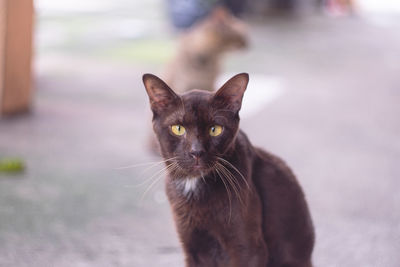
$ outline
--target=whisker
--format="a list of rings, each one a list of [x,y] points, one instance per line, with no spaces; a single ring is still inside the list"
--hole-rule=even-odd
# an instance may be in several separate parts
[[[167,162],[167,161],[176,159],[178,157],[173,157],[171,158],[159,161],[151,162],[146,162],[130,165],[117,167],[113,169],[115,170],[120,170],[132,168],[144,166],[151,165],[154,166]],[[150,168],[152,166],[148,167]]]
[[[157,164],[164,163],[161,161],[157,162],[149,162],[136,164],[124,166],[116,167],[115,166],[114,170],[120,170],[132,168],[144,166]]]
[[[241,197],[240,190],[240,186],[237,187],[237,182],[235,177],[226,167],[219,163],[217,164],[221,167],[223,168],[220,168],[220,172],[221,170],[225,175],[227,179],[227,180],[231,186],[239,200],[242,206],[244,203]]]
[[[128,186],[128,185],[124,187],[130,187],[135,188],[140,187],[144,185],[148,182],[152,180],[153,180],[154,177],[160,174],[168,168],[168,166],[169,166],[175,163],[176,162],[173,162],[171,163],[160,170],[157,171],[157,172],[150,176],[151,177],[144,180],[144,181],[136,185]],[[153,168],[156,166],[151,167]],[[146,171],[141,172],[143,173]]]
[[[165,164],[169,161],[171,161],[177,159],[177,157],[171,157],[173,158],[169,158],[161,161],[153,166],[153,165],[147,168],[141,172],[141,174],[146,172],[148,170],[154,168],[154,167],[159,165],[163,163],[165,163]]]
[[[127,185],[124,187],[131,187],[136,188],[142,186],[151,180],[153,180],[151,179],[166,168],[164,166],[163,168],[155,173],[149,178],[148,178],[136,185]],[[153,168],[154,168],[162,163],[165,163],[167,161],[173,160],[177,158],[178,157],[174,157],[156,163],[142,171],[141,171],[139,175],[141,175],[147,171]]]
[[[240,182],[239,184],[235,176],[230,172],[228,168],[226,168],[223,164],[219,163],[218,163],[225,171],[228,176],[229,174],[229,176],[231,179],[240,190],[241,184],[240,186]]]
[[[240,176],[244,182],[245,182],[247,187],[251,190],[250,186],[245,178],[241,172],[232,164],[228,161],[220,157],[218,157],[218,159],[223,161],[224,163],[228,164],[228,166],[235,170]]]
[[[230,223],[232,214],[232,208],[231,197],[231,193],[227,185],[224,180],[223,175],[222,177],[219,171],[218,166],[219,165],[215,165],[215,169],[213,169],[213,171],[215,170],[223,183],[225,188],[227,192],[229,203],[229,214],[228,223]]]
[[[156,173],[156,174],[152,176],[152,178],[156,175],[158,174],[158,177],[155,179],[153,181],[147,188],[142,195],[140,200],[140,204],[142,202],[144,198],[147,193],[159,180],[163,178],[163,175],[161,174],[164,174],[171,169],[175,168],[178,165],[176,164],[178,163],[174,162],[168,165],[164,168]]]
[[[204,183],[206,184],[206,181],[204,177],[203,173],[201,173],[201,177]]]

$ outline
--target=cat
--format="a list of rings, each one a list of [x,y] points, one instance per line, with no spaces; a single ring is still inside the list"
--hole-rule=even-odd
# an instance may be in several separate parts
[[[251,144],[244,132],[239,129],[239,113],[243,96],[249,80],[248,74],[242,73],[231,78],[216,93],[203,90],[193,90],[181,95],[176,94],[166,83],[156,76],[149,74],[143,75],[143,82],[150,100],[151,109],[153,113],[153,128],[159,141],[162,155],[166,163],[166,191],[172,210],[177,230],[186,258],[186,267],[202,266],[207,267],[221,266],[228,267],[312,267],[311,258],[314,242],[314,232],[311,217],[301,188],[289,167],[279,158]]]
[[[176,54],[168,64],[164,72],[163,79],[177,92],[182,93],[192,89],[201,89],[213,91],[216,79],[220,72],[220,68],[221,60],[226,51],[241,49],[247,47],[247,41],[246,28],[243,22],[236,18],[224,7],[216,7],[209,16],[197,23],[189,30],[183,34],[180,40]]]

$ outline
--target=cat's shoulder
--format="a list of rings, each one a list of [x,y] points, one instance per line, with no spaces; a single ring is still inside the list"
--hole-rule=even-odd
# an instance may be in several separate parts
[[[253,169],[259,171],[257,172],[264,175],[261,176],[271,176],[293,182],[297,183],[297,180],[292,170],[283,159],[276,155],[270,152],[258,147],[254,147],[254,154]]]
[[[260,161],[261,165],[263,162],[264,164],[273,165],[279,167],[287,167],[287,165],[283,159],[282,159],[278,156],[262,148],[254,146],[254,151],[256,160]]]
[[[276,155],[262,148],[255,146],[253,146],[246,134],[241,129],[238,134],[237,141],[238,146],[242,148],[238,150],[245,155],[252,155],[253,161],[253,168],[265,170],[268,170],[272,172],[291,177],[295,177],[292,171],[283,159]]]

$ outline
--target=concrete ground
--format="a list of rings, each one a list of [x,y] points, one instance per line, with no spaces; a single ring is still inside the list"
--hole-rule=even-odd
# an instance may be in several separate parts
[[[22,157],[27,165],[25,173],[12,175],[0,174],[0,266],[183,266],[183,258],[163,190],[161,166],[141,164],[160,160],[147,152],[146,144],[150,117],[141,77],[144,72],[160,73],[175,45],[160,13],[137,14],[143,20],[130,20],[125,18],[130,11],[128,6],[116,22],[102,12],[80,15],[73,18],[64,15],[56,18],[46,16],[40,19],[37,34],[38,45],[35,66],[36,94],[32,114],[0,120],[0,157]],[[400,267],[400,180],[400,92],[400,19],[371,21],[358,18],[339,19],[310,17],[302,19],[264,21],[251,23],[251,48],[248,52],[232,55],[227,60],[223,70],[230,73],[245,71],[256,77],[261,75],[279,80],[279,96],[242,119],[241,126],[255,144],[269,150],[285,159],[297,175],[306,193],[317,233],[314,261],[316,267],[371,266]],[[144,195],[151,181],[144,182],[153,175],[160,178],[159,182]],[[124,22],[131,26],[120,32],[115,31]]]

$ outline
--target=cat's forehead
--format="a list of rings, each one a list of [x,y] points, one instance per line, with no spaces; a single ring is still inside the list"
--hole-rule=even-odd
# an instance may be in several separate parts
[[[173,121],[188,122],[195,123],[200,120],[207,120],[210,112],[210,100],[214,94],[207,91],[197,90],[192,90],[180,96],[181,100],[181,105],[171,114],[166,118],[167,122]]]
[[[191,110],[195,110],[204,108],[208,108],[209,103],[211,98],[214,95],[211,92],[202,90],[192,90],[182,95],[181,96],[182,102],[186,111],[186,109]]]

